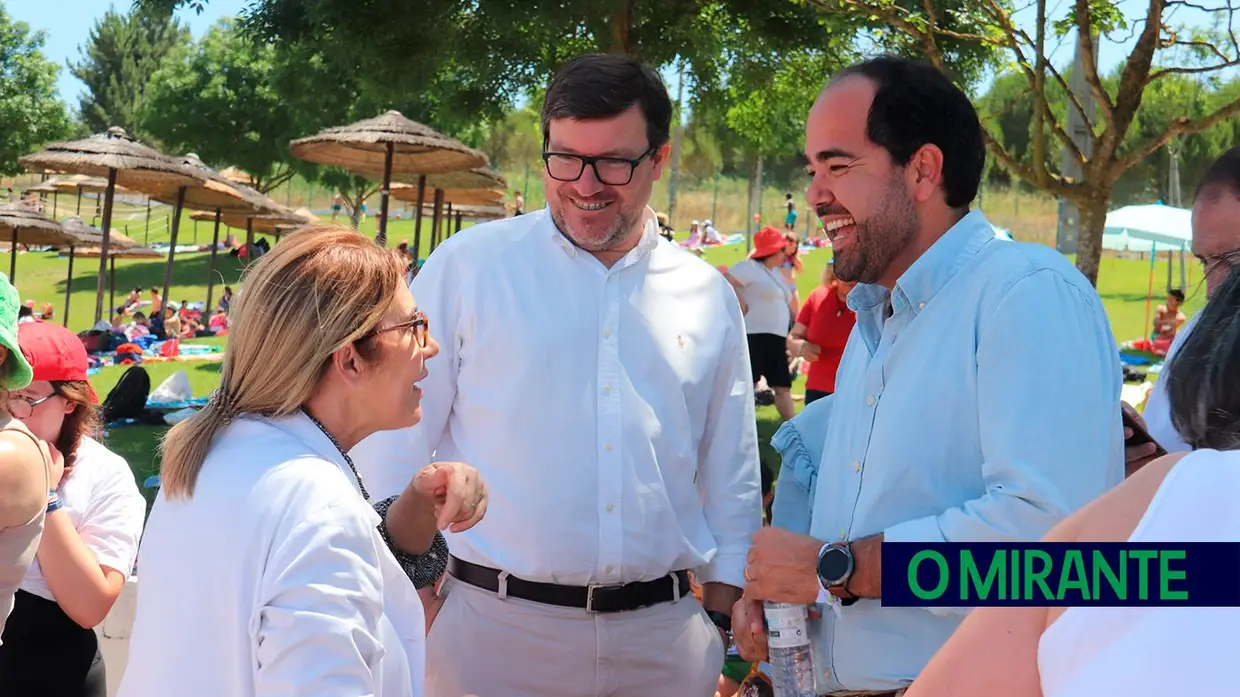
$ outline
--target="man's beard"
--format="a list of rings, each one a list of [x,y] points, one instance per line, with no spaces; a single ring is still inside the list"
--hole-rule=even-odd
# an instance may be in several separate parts
[[[567,223],[564,214],[564,209],[573,203],[560,201],[550,206],[553,221],[561,233],[577,247],[591,253],[610,251],[620,246],[629,235],[641,219],[645,204],[632,210],[622,208],[618,213],[612,226],[602,234],[593,234],[586,236],[573,231]]]
[[[865,220],[855,220],[855,240],[852,248],[834,257],[833,269],[837,278],[844,281],[872,284],[878,282],[894,260],[904,251],[916,235],[918,224],[917,213],[897,174],[893,174],[888,180],[882,198],[874,208],[876,212]]]

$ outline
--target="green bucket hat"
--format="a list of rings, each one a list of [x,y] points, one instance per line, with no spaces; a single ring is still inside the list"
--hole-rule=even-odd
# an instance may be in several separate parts
[[[18,390],[26,387],[32,382],[32,369],[19,347],[17,326],[20,302],[17,290],[9,281],[8,276],[0,272],[0,344],[7,349],[8,356],[0,372],[0,387],[9,390]]]

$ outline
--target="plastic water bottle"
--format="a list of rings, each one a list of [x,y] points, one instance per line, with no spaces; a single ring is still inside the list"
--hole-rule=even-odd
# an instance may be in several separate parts
[[[808,607],[802,604],[765,602],[763,607],[767,626],[769,657],[776,697],[816,697],[815,674],[810,635],[808,629]]]

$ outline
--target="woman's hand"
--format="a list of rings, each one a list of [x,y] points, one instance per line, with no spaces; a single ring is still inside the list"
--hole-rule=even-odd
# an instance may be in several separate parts
[[[468,530],[484,517],[487,506],[486,486],[476,469],[463,463],[453,462],[437,462],[429,464],[415,475],[412,484],[414,491],[433,506],[436,523],[439,530],[447,529],[454,533]]]

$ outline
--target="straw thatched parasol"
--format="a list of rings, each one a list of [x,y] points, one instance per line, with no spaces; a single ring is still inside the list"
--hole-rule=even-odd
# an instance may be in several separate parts
[[[172,279],[180,222],[184,208],[215,210],[217,218],[222,212],[246,214],[278,212],[281,207],[262,194],[244,185],[229,180],[205,165],[196,154],[190,153],[178,159],[180,163],[198,174],[200,181],[188,185],[184,184],[152,186],[142,189],[151,199],[173,206],[169,251],[164,274],[163,297],[170,297]],[[214,277],[214,263],[209,271],[209,279]],[[218,242],[218,223],[215,234]],[[212,288],[209,280],[209,295]]]
[[[19,158],[19,163],[28,168],[47,168],[59,171],[108,178],[101,224],[104,234],[100,249],[100,259],[95,314],[96,324],[102,316],[105,280],[114,194],[117,186],[140,191],[146,188],[179,183],[190,186],[201,180],[199,175],[184,165],[134,140],[122,128],[112,127],[105,132],[82,140],[52,144],[43,151]]]
[[[87,251],[92,247],[97,250],[102,244],[103,235],[100,230],[87,224],[79,217],[71,217],[61,223],[64,233],[74,239],[68,246],[68,269],[67,273],[63,324],[67,326],[69,316],[73,276],[74,259],[79,255],[78,247],[84,248],[85,256],[94,256]],[[111,281],[109,285],[110,300],[108,304],[114,308],[115,278],[115,256],[129,248],[138,246],[136,241],[114,230],[110,236],[110,245],[112,249],[109,259]],[[62,250],[61,255],[65,254]]]
[[[220,171],[219,175],[235,183],[242,184],[246,186],[253,187],[255,182],[250,174],[238,168],[230,166]]]
[[[507,186],[506,180],[498,173],[484,167],[444,173],[437,173],[419,176],[417,181],[418,193],[414,239],[415,249],[420,249],[421,229],[421,220],[425,198],[424,193],[427,188],[437,192],[441,190],[445,193],[441,198],[436,193],[436,200],[440,200],[440,207],[445,202],[449,205],[448,219],[452,218],[451,209],[455,199],[448,197],[448,192],[458,192],[475,189],[490,190],[499,190],[502,202],[503,192]],[[431,248],[433,252],[439,238],[439,222],[443,215],[442,209],[437,215],[432,208]],[[491,201],[470,202],[464,205],[485,205]]]
[[[444,189],[444,200],[458,206],[484,206],[502,203],[505,196],[504,192],[496,189]],[[412,185],[398,183],[392,185],[392,193],[393,197],[404,201],[416,203],[418,188]]]
[[[22,203],[9,203],[0,206],[0,239],[10,241],[10,266],[9,281],[15,283],[15,270],[19,244],[27,246],[58,246],[72,243],[73,239],[64,233],[59,223]]]
[[[381,183],[381,205],[376,243],[386,247],[386,229],[390,189],[393,175],[441,173],[484,166],[488,163],[486,156],[445,135],[405,117],[397,111],[388,111],[383,115],[344,126],[326,129],[313,136],[292,141],[289,150],[295,157],[315,163],[340,167],[358,173],[381,173],[377,178]]]

